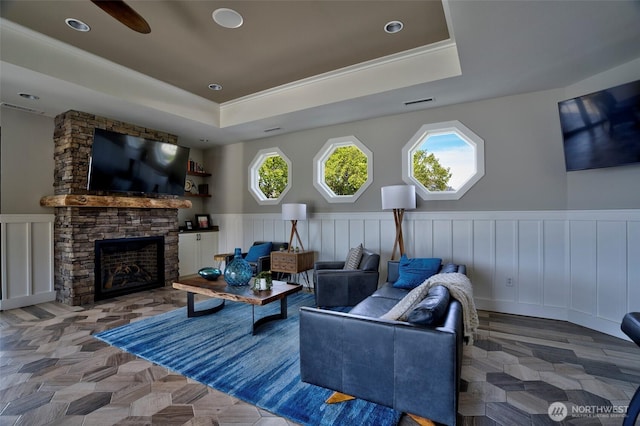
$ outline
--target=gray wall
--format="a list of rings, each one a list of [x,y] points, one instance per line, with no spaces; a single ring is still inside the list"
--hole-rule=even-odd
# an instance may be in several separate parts
[[[640,208],[640,192],[637,188],[640,181],[640,166],[636,164],[630,166],[569,172],[567,176],[568,199],[567,204],[568,209],[582,210],[596,208]],[[640,58],[621,66],[613,68],[604,73],[599,74],[565,88],[562,99],[566,99],[614,86],[640,78]]]
[[[47,195],[53,195],[53,184],[54,162],[53,157],[54,145],[53,141],[54,119],[33,114],[2,108],[0,117],[1,133],[0,190],[0,214],[33,214],[52,213],[53,209],[40,207],[39,202],[41,197]]]
[[[382,186],[402,183],[401,150],[423,124],[453,120],[459,120],[485,140],[485,176],[458,201],[424,201],[419,198],[417,210],[434,211],[499,211],[640,208],[640,199],[635,188],[640,179],[640,165],[567,173],[565,169],[557,103],[577,88],[543,91],[419,111],[315,129],[212,149],[205,153],[205,162],[220,168],[215,180],[217,186],[225,189],[222,198],[210,201],[206,206],[211,213],[274,213],[280,211],[280,206],[260,206],[248,191],[248,166],[260,149],[278,147],[292,162],[292,187],[282,201],[308,203],[310,212],[380,211],[380,190]],[[313,187],[313,159],[329,138],[354,135],[374,153],[374,182],[355,203],[329,204]],[[632,80],[626,73],[613,72],[610,78],[597,78],[578,86],[583,94]],[[636,70],[633,63],[624,70]]]
[[[293,185],[283,201],[309,203],[310,212],[380,211],[380,186],[402,183],[400,150],[423,124],[458,119],[485,140],[485,176],[458,201],[418,201],[418,211],[488,211],[621,209],[640,208],[640,197],[636,188],[640,178],[640,165],[574,172],[565,172],[557,105],[558,101],[637,79],[640,74],[640,58],[629,63],[566,88],[511,96],[337,125],[210,149],[204,153],[203,164],[213,175],[208,181],[213,198],[194,199],[194,208],[180,213],[180,220],[189,219],[194,213],[277,213],[281,206],[260,206],[247,190],[248,166],[260,149],[278,147],[292,160]],[[53,119],[3,108],[0,118],[2,132],[0,182],[1,200],[0,213],[49,213],[53,211],[39,206],[40,196],[53,194]],[[374,154],[374,182],[354,204],[329,204],[313,187],[313,158],[328,139],[355,134]]]

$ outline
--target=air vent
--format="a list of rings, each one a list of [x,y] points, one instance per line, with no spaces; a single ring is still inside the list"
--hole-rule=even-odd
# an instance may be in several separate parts
[[[434,100],[433,96],[428,98],[419,99],[405,102],[404,101],[404,105],[408,106],[422,103],[433,102]]]
[[[274,128],[265,129],[264,131],[265,133],[269,132],[278,131],[276,130],[281,130],[281,127],[272,127]]]
[[[45,112],[26,107],[16,105],[7,103],[3,101],[0,105],[1,107],[5,107],[11,109],[20,111],[25,112],[27,112],[39,115],[43,115],[44,113]]]

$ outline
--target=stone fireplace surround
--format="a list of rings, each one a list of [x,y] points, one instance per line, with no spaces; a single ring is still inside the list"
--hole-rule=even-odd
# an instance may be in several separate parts
[[[94,282],[95,240],[155,236],[163,236],[165,243],[164,251],[165,263],[164,271],[165,285],[169,285],[178,278],[178,213],[176,208],[87,207],[72,207],[55,207],[54,242],[54,278],[57,301],[69,305],[82,305],[94,303]],[[177,144],[177,136],[77,111],[68,111],[55,118],[54,143],[54,192],[56,196],[73,195],[107,195],[87,190],[88,171],[94,127],[165,142]],[[163,198],[174,199],[178,197],[168,196]]]

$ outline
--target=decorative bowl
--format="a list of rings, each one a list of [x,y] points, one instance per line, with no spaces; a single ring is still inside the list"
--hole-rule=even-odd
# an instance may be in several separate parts
[[[219,268],[209,267],[204,267],[199,270],[198,273],[200,276],[210,281],[216,281],[222,274],[221,270]]]

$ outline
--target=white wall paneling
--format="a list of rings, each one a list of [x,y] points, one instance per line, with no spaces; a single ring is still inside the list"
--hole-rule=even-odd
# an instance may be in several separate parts
[[[47,214],[9,215],[0,215],[1,233],[1,279],[2,298],[0,302],[0,310],[11,309],[55,300],[53,269],[54,258],[53,253],[54,240],[53,227],[54,216]]]
[[[571,321],[615,336],[624,337],[618,327],[626,311],[640,310],[640,210],[606,210],[600,211],[436,212],[407,212],[403,225],[406,250],[409,257],[441,257],[443,262],[466,263],[474,288],[474,295],[478,308],[495,311]],[[299,221],[299,231],[306,248],[317,252],[319,260],[343,259],[349,248],[361,243],[381,253],[381,281],[386,277],[386,262],[390,259],[395,235],[394,223],[389,212],[369,213],[337,213],[311,214],[307,221]],[[279,214],[252,215],[222,215],[213,219],[220,224],[221,251],[232,251],[234,242],[241,241],[243,249],[258,239],[288,240],[291,225],[281,220]]]

